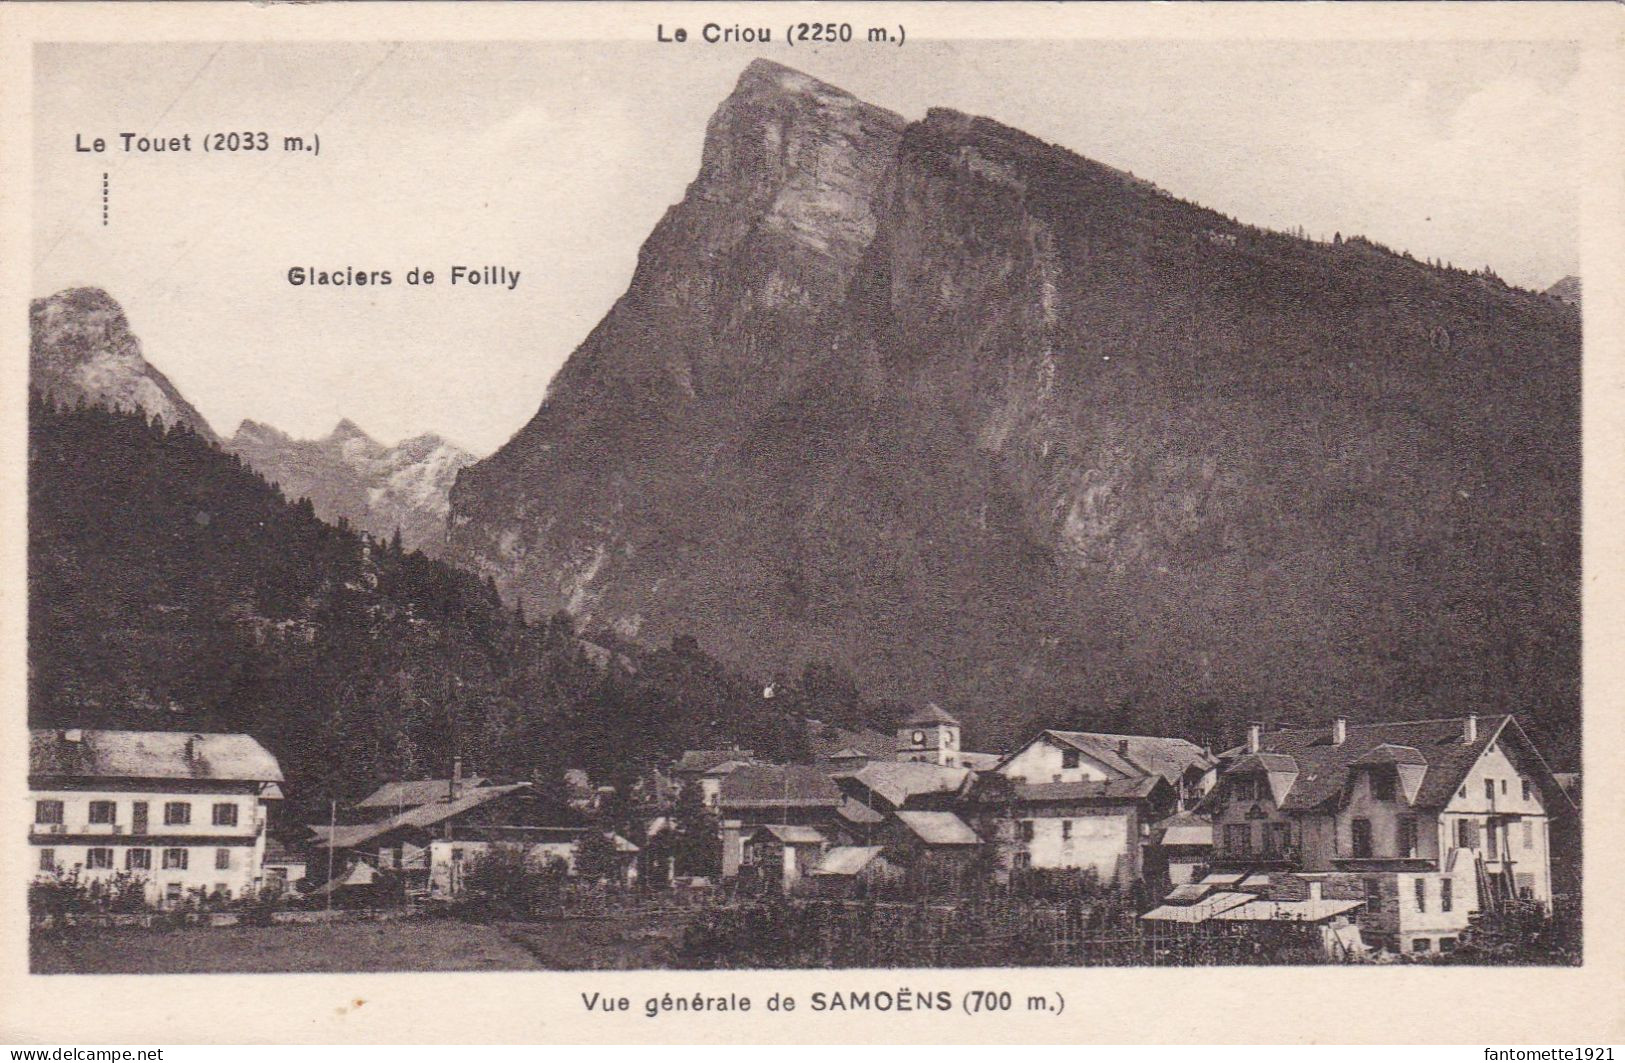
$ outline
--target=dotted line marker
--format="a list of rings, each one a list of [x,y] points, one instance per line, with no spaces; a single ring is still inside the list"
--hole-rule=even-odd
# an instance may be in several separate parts
[[[109,173],[104,172],[102,176],[102,224],[105,228],[109,223]]]

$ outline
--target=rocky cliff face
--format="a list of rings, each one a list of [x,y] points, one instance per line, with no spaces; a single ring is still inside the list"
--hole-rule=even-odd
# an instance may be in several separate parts
[[[95,288],[73,288],[31,302],[30,386],[60,404],[72,405],[80,401],[145,412],[162,418],[167,425],[183,424],[213,442],[217,438],[203,417],[184,399],[164,375],[148,363],[120,305],[105,292]]]
[[[535,611],[561,607],[651,641],[690,632],[711,650],[768,672],[816,657],[848,663],[872,692],[950,704],[992,745],[1025,727],[1034,714],[1152,727],[1203,701],[1248,714],[1399,716],[1476,705],[1549,711],[1555,729],[1578,717],[1578,323],[1569,309],[1482,277],[1431,268],[1358,239],[1323,245],[1250,228],[994,122],[936,110],[912,125],[787,69],[758,61],[709,124],[700,176],[648,239],[630,289],[561,370],[535,418],[497,454],[464,470],[451,494],[450,553]]]
[[[459,470],[473,461],[475,455],[433,434],[419,435],[387,448],[370,437],[347,419],[320,440],[297,440],[269,426],[245,420],[225,446],[269,480],[279,485],[288,499],[309,498],[318,517],[335,524],[342,517],[355,527],[386,539],[399,529],[404,547],[436,555],[443,544],[449,491]]]

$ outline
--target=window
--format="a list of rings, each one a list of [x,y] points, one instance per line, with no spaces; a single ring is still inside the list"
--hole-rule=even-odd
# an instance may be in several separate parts
[[[1427,879],[1419,876],[1414,881],[1414,887],[1416,910],[1425,913],[1427,909]]]
[[[1035,834],[1035,823],[1031,820],[1023,820],[1020,824],[1020,837],[1023,842],[1030,842],[1034,840]]]
[[[1465,819],[1457,820],[1457,843],[1459,848],[1477,849],[1479,845],[1478,825],[1476,821]]]
[[[1496,860],[1500,859],[1499,848],[1499,833],[1493,824],[1486,824],[1486,860]]]
[[[392,847],[380,847],[378,851],[378,865],[380,869],[391,869],[394,865],[394,852]]]
[[[171,903],[179,902],[182,897],[182,886],[178,883],[171,883],[166,887],[165,894],[166,900]]]
[[[1534,821],[1525,819],[1522,823],[1522,845],[1525,850],[1534,848]]]
[[[1026,852],[1019,852],[1014,854],[1012,862],[1012,868],[1016,870],[1025,870],[1031,867],[1031,854]]]
[[[1354,818],[1351,823],[1353,855],[1356,858],[1370,858],[1373,854],[1371,821],[1366,818]]]
[[[1449,912],[1453,911],[1454,889],[1454,881],[1450,878],[1441,878],[1440,883],[1440,912]]]
[[[1525,802],[1532,800],[1532,784],[1530,780],[1524,778],[1521,785],[1522,798]]]
[[[1378,914],[1382,912],[1381,880],[1376,878],[1367,878],[1362,881],[1366,911],[1371,914]]]
[[[54,871],[56,867],[55,858],[55,850],[52,848],[44,848],[40,850],[39,861],[39,870],[47,872]]]
[[[1495,781],[1492,779],[1484,779],[1485,792],[1485,796],[1492,800],[1495,796]]]
[[[184,870],[188,868],[188,851],[183,848],[168,848],[163,851],[162,867],[167,870]]]
[[[461,848],[452,848],[451,859],[455,862],[462,862],[464,858],[464,850]]]
[[[59,800],[41,800],[36,802],[36,810],[35,823],[45,825],[61,825],[64,820],[64,803]]]
[[[1430,938],[1417,938],[1413,940],[1411,952],[1416,953],[1427,953],[1432,951],[1432,943]]]
[[[1522,900],[1528,901],[1534,899],[1535,878],[1533,874],[1527,873],[1515,873],[1514,878],[1514,883],[1518,897]]]
[[[191,806],[189,802],[166,802],[164,808],[164,824],[169,825],[188,825],[191,820]]]
[[[1395,777],[1384,770],[1372,772],[1371,783],[1372,796],[1375,800],[1387,802],[1394,800],[1395,786]]]
[[[217,848],[215,852],[215,869],[220,870],[228,870],[231,866],[231,850],[228,848]]]
[[[1061,836],[1063,840],[1070,840],[1072,836],[1072,830],[1073,824],[1071,820],[1063,820],[1061,824]]]
[[[1284,823],[1270,823],[1265,826],[1264,841],[1264,851],[1266,855],[1277,856],[1282,855],[1290,846],[1290,824]]]
[[[99,800],[94,800],[89,803],[89,822],[93,824],[114,824],[116,820],[116,805],[115,801]]]
[[[1506,795],[1508,791],[1508,781],[1505,779],[1500,779],[1500,791],[1502,795]]]
[[[238,806],[234,803],[216,803],[213,807],[213,826],[236,826],[238,822]]]
[[[113,849],[104,847],[94,847],[87,850],[87,856],[86,865],[87,869],[111,869],[113,865]]]
[[[1231,780],[1231,793],[1234,801],[1253,801],[1258,799],[1258,792],[1257,781],[1254,777],[1248,776]]]
[[[142,848],[133,848],[126,851],[126,869],[131,871],[150,870],[152,865],[151,856],[151,850]]]
[[[1418,855],[1418,823],[1415,817],[1402,817],[1398,820],[1397,829],[1397,855],[1401,857],[1414,857]]]
[[[1064,769],[1077,769],[1080,765],[1080,753],[1076,750],[1064,750],[1062,756],[1062,765]]]
[[[1227,824],[1224,828],[1224,847],[1227,852],[1235,854],[1250,854],[1252,847],[1252,832],[1250,824]]]
[[[213,893],[228,898],[230,894],[226,883],[217,882],[214,886]]]
[[[1457,939],[1453,937],[1441,937],[1438,943],[1440,952],[1453,952],[1457,943]]]

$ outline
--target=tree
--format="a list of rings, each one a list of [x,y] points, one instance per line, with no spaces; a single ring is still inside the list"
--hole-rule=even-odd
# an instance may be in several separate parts
[[[672,815],[673,851],[677,874],[715,877],[721,873],[721,844],[718,818],[704,805],[698,785],[686,785],[680,794]]]
[[[609,833],[591,829],[578,840],[575,857],[575,871],[578,877],[594,882],[607,881],[618,884],[620,873],[620,861],[618,848]]]

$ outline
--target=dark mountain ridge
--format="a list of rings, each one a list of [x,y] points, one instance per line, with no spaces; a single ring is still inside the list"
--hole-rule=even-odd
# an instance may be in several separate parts
[[[496,454],[461,471],[451,495],[450,555],[532,611],[560,608],[652,641],[687,631],[726,660],[781,674],[817,658],[848,666],[880,696],[940,700],[998,745],[1037,717],[1136,730],[1204,714],[1388,717],[1504,709],[1538,716],[1563,752],[1578,742],[1579,315],[1482,272],[1438,269],[1356,237],[1321,244],[1243,225],[993,121],[937,109],[911,124],[798,73],[759,60],[711,120],[699,177],[644,244],[630,288],[559,373],[535,418]]]

